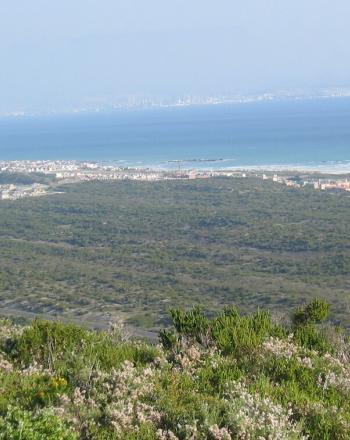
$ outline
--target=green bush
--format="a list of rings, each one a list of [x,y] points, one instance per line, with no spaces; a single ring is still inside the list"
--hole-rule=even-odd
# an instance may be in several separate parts
[[[171,314],[175,331],[167,330],[163,330],[160,335],[164,348],[168,349],[172,348],[179,347],[179,339],[186,338],[206,346],[214,345],[225,354],[234,353],[251,353],[267,336],[285,336],[286,332],[282,327],[272,322],[270,315],[267,311],[261,310],[252,315],[242,316],[235,307],[228,307],[220,314],[215,318],[211,320],[204,316],[200,308],[196,307],[186,312],[180,309],[172,310]]]
[[[4,350],[14,361],[23,366],[27,366],[37,361],[46,368],[53,369],[63,375],[73,372],[82,371],[88,366],[99,367],[105,369],[117,368],[124,360],[130,360],[140,364],[149,363],[156,355],[156,349],[146,344],[122,343],[116,343],[113,337],[107,333],[88,330],[74,325],[38,320],[34,320],[32,325],[26,328],[23,333],[7,342]]]
[[[254,314],[246,316],[240,315],[235,308],[225,309],[223,314],[219,315],[213,322],[213,338],[218,348],[225,354],[234,353],[237,355],[250,354],[269,336],[284,336],[285,332],[282,327],[272,322],[270,315],[267,311],[259,310]]]
[[[302,325],[312,324],[321,322],[327,318],[329,314],[330,306],[328,302],[322,299],[316,298],[303,307],[297,309],[293,316],[293,322],[295,326]]]
[[[9,407],[7,413],[4,417],[0,417],[0,440],[78,440],[78,435],[68,428],[58,417],[54,415],[52,411],[46,409],[35,413],[23,410],[17,407]]]

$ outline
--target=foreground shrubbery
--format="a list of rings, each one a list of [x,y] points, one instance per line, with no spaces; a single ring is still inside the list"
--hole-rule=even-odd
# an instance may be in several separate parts
[[[320,323],[328,315],[328,306],[324,301],[316,300],[294,313],[289,326],[275,323],[267,312],[258,311],[253,315],[243,316],[234,308],[225,309],[219,316],[209,320],[198,308],[187,312],[176,310],[172,312],[174,329],[161,332],[159,346],[155,347],[142,342],[124,341],[120,332],[116,329],[106,332],[88,331],[74,326],[37,321],[24,328],[14,326],[7,322],[2,322],[0,334],[0,439],[38,440],[43,439],[142,439],[146,440],[205,439],[350,439],[350,345],[341,330]]]

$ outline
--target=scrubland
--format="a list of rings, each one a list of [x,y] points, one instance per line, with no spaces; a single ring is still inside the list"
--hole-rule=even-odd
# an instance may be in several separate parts
[[[317,191],[310,187],[296,189],[251,177],[247,178],[215,178],[208,180],[157,182],[103,182],[66,185],[56,189],[65,193],[38,199],[27,199],[0,203],[0,305],[11,315],[30,313],[44,317],[55,316],[83,322],[107,323],[112,319],[121,318],[132,326],[155,330],[169,324],[169,307],[189,307],[200,304],[212,314],[233,303],[246,312],[252,312],[257,307],[269,308],[275,315],[282,315],[307,300],[320,296],[328,299],[332,305],[332,321],[349,327],[350,255],[350,237],[349,233],[350,197],[346,192],[332,193]]]

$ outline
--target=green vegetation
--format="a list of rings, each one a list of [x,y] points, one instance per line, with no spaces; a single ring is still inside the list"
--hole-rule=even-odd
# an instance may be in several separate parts
[[[57,189],[66,193],[40,198],[0,203],[0,301],[4,313],[19,315],[26,311],[45,316],[54,315],[89,323],[106,323],[117,317],[144,328],[158,328],[169,323],[168,307],[202,305],[212,314],[233,302],[247,313],[258,306],[271,309],[276,315],[281,316],[307,299],[319,296],[327,298],[332,305],[332,320],[346,326],[350,325],[349,314],[350,237],[349,233],[350,199],[348,194],[317,192],[310,188],[294,189],[252,178],[242,179],[216,178],[211,180],[155,182],[106,182],[65,185]]]
[[[21,185],[30,185],[36,183],[44,184],[48,184],[52,183],[55,179],[55,175],[52,175],[40,173],[30,173],[30,174],[7,172],[0,172],[0,185],[8,184]]]
[[[173,309],[171,313],[173,326],[160,333],[160,345],[152,346],[140,341],[124,340],[122,329],[114,327],[108,331],[98,332],[60,323],[53,323],[37,320],[25,328],[3,321],[0,326],[0,439],[62,440],[177,440],[284,439],[347,440],[350,436],[350,342],[344,332],[328,322],[329,304],[323,300],[315,299],[293,313],[289,325],[276,322],[266,310],[259,310],[244,316],[234,307],[228,307],[212,317],[197,307],[190,310]]]

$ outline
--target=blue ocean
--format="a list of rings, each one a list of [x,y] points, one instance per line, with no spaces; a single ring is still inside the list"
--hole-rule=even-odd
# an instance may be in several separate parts
[[[52,159],[104,161],[119,163],[126,166],[141,166],[170,167],[178,161],[189,167],[221,168],[247,166],[294,165],[316,166],[324,164],[350,164],[350,98],[329,99],[213,105],[209,106],[164,108],[141,110],[120,110],[109,113],[84,114],[65,116],[6,118],[0,119],[0,160]]]

